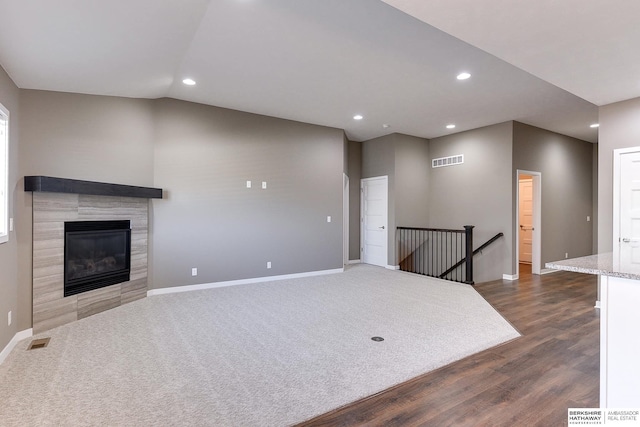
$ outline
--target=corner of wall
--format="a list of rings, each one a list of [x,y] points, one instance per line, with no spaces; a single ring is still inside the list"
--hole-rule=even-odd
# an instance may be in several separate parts
[[[0,65],[0,103],[9,111],[9,124],[8,195],[8,211],[9,217],[14,219],[14,230],[9,232],[9,241],[0,244],[0,303],[0,319],[7,319],[8,311],[12,311],[12,322],[10,326],[6,320],[0,320],[0,349],[5,348],[11,341],[23,323],[21,320],[24,312],[20,296],[22,292],[19,281],[20,269],[19,245],[18,241],[19,235],[17,229],[23,224],[23,218],[16,215],[20,212],[19,194],[20,190],[20,167],[18,154],[20,149],[20,90]]]
[[[16,333],[6,346],[0,351],[0,366],[5,361],[18,343],[23,340],[32,337],[33,333],[32,329],[27,329]]]

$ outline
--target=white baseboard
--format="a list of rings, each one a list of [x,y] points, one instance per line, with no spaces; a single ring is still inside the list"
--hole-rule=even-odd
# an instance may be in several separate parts
[[[185,292],[223,287],[259,283],[290,279],[309,277],[340,273],[344,272],[344,268],[337,268],[339,269],[326,270],[292,274],[245,279],[219,282],[199,284],[148,290],[147,292],[147,296]]]
[[[392,270],[399,270],[400,268],[400,266],[398,265],[394,266],[390,265],[388,265],[384,268]]]
[[[349,260],[348,263],[349,265],[354,264],[360,264],[361,262],[361,260],[359,259],[355,260]]]
[[[33,334],[33,329],[31,328],[26,330],[16,333],[12,339],[7,345],[0,353],[0,365],[2,364],[11,352],[18,342],[24,339],[31,337]]]
[[[519,279],[519,274],[515,274],[511,275],[507,274],[503,274],[503,280],[505,280],[514,281]],[[543,269],[540,271],[540,275],[548,274],[553,273],[560,271],[561,270],[551,269]]]

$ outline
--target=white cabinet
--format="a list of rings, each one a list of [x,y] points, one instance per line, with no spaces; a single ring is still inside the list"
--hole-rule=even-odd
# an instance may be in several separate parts
[[[600,285],[601,304],[600,347],[600,408],[640,408],[640,334],[637,330],[640,326],[640,280],[635,280],[602,275]]]

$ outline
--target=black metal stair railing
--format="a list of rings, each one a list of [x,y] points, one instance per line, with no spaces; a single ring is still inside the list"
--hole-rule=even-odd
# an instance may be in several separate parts
[[[473,251],[473,226],[466,226],[461,230],[406,227],[397,227],[397,239],[400,270],[473,285],[473,256],[480,252],[499,238],[503,236],[503,233],[498,233],[493,237]]]
[[[464,266],[460,265],[447,273],[445,279],[463,283],[473,284],[473,226],[466,226],[461,230],[406,227],[397,227],[397,239],[400,270],[440,278],[446,270],[450,270],[452,266],[462,259]]]

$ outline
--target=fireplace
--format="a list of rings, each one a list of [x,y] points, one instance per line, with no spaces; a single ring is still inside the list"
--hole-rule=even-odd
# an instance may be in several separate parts
[[[64,263],[64,297],[69,296],[115,284],[130,281],[131,228],[129,220],[115,220],[113,221],[77,221],[64,223],[65,238]]]
[[[148,232],[150,199],[163,199],[163,189],[43,176],[24,176],[24,191],[32,192],[33,220],[32,270],[33,286],[33,333],[38,334],[51,329],[146,297],[148,290]],[[128,252],[124,259],[129,259],[129,280],[83,293],[83,277],[70,276],[67,284],[68,252],[65,248],[65,222],[94,221],[110,221],[126,220],[124,228],[131,232],[119,230],[120,236],[126,236],[115,245],[124,249],[112,251],[115,255]],[[75,285],[75,290],[64,292],[68,285]],[[116,282],[112,276],[105,282]],[[126,272],[124,276],[116,280],[126,280]],[[121,258],[114,256],[114,260]]]

